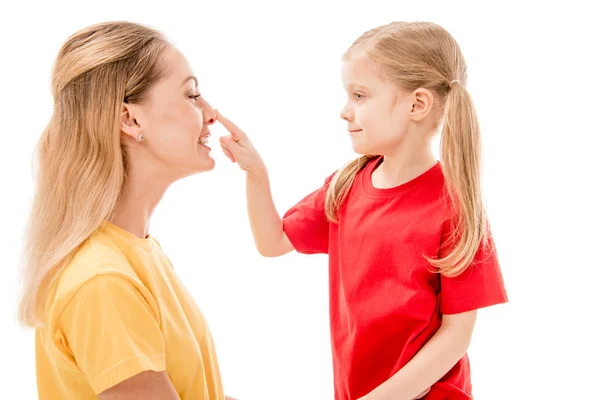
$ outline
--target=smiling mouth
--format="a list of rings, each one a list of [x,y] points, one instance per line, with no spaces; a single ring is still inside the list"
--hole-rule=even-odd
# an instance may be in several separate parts
[[[211,133],[209,132],[205,134],[201,136],[200,136],[197,142],[199,144],[203,145],[207,145],[208,141],[208,139],[211,135]]]

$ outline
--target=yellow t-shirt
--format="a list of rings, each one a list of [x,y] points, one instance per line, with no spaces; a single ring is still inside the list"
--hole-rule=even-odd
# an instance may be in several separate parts
[[[181,399],[208,400],[221,400],[225,398],[212,337],[204,317],[176,275],[169,260],[156,240],[152,238],[142,239],[106,221],[81,247],[60,276],[47,300],[46,326],[36,331],[36,360],[39,400],[97,399],[97,394],[145,370],[166,371]]]

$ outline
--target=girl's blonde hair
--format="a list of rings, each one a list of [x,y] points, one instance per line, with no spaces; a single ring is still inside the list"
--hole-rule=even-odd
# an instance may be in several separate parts
[[[441,158],[447,193],[454,208],[455,226],[449,240],[450,248],[443,248],[441,257],[427,258],[437,271],[447,276],[456,276],[465,270],[473,260],[482,241],[487,242],[487,224],[480,186],[480,131],[473,103],[466,89],[467,75],[466,64],[457,42],[446,30],[436,24],[424,22],[395,22],[368,31],[356,40],[345,54],[343,59],[348,59],[356,53],[363,55],[379,66],[385,76],[400,87],[411,92],[422,87],[431,90],[444,106],[443,127],[441,138]],[[337,224],[339,210],[358,172],[371,160],[378,156],[365,155],[348,164],[334,175],[327,192],[325,210],[329,220]]]
[[[27,227],[23,260],[23,288],[19,308],[19,319],[24,325],[33,327],[42,325],[45,312],[45,302],[53,283],[79,247],[113,211],[125,179],[127,158],[121,141],[120,118],[123,103],[141,103],[150,89],[166,73],[161,63],[161,53],[170,44],[162,34],[151,28],[128,22],[107,22],[88,27],[72,35],[61,48],[55,62],[52,76],[53,114],[38,143],[36,183],[35,192]]]

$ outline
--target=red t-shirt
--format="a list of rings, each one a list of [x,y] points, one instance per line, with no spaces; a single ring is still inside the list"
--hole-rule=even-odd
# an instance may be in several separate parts
[[[372,185],[371,174],[382,161],[381,157],[370,162],[357,176],[340,210],[339,224],[328,223],[324,211],[325,195],[331,175],[323,187],[307,196],[285,214],[283,219],[284,231],[298,252],[308,254],[329,253],[330,323],[336,400],[353,400],[365,395],[390,378],[414,357],[440,328],[442,314],[456,314],[508,301],[493,244],[481,247],[472,265],[457,278],[448,278],[436,273],[424,257],[438,256],[443,241],[448,235],[452,220],[444,190],[444,179],[440,163],[411,181],[393,188],[379,189]],[[472,399],[468,356],[465,355],[431,390],[425,398],[429,400],[456,399]]]

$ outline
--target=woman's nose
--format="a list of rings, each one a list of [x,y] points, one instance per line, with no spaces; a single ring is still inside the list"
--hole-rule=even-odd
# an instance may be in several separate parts
[[[204,122],[203,120],[203,122],[208,125],[213,125],[216,121],[216,113],[214,109],[209,106],[203,109]]]

